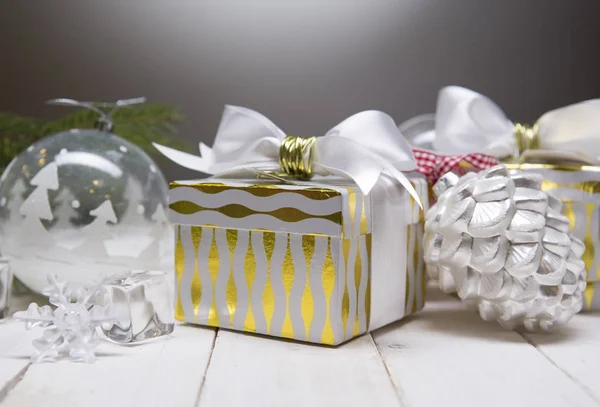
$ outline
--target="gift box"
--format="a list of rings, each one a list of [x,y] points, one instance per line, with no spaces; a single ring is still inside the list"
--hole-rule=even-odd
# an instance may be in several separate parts
[[[585,250],[583,257],[586,266],[588,285],[585,292],[584,310],[600,310],[600,294],[596,293],[597,286],[600,276],[600,166],[580,165],[566,165],[539,163],[508,163],[508,168],[534,172],[541,174],[544,180],[542,186],[545,191],[549,191],[563,202],[563,214],[569,218],[573,234],[584,242]]]
[[[330,345],[336,345],[369,331],[398,320],[422,308],[425,294],[425,276],[421,241],[423,234],[423,211],[406,190],[389,177],[381,177],[367,196],[350,180],[329,176],[285,183],[262,179],[231,179],[211,178],[193,181],[176,181],[171,184],[169,218],[176,228],[175,255],[176,285],[176,318],[180,321]],[[427,181],[418,174],[408,176],[423,202],[427,202]]]

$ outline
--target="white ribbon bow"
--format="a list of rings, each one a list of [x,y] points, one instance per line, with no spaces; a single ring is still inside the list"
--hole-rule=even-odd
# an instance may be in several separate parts
[[[384,172],[395,179],[406,188],[420,206],[421,204],[417,193],[410,182],[401,171],[411,171],[417,167],[411,148],[398,129],[393,119],[388,115],[379,111],[364,111],[348,118],[330,130],[322,137],[316,138],[313,149],[313,173],[321,175],[337,175],[352,179],[366,196]],[[255,111],[242,107],[226,105],[212,149],[200,142],[201,157],[186,153],[154,143],[155,147],[168,158],[181,166],[207,174],[220,175],[237,172],[268,171],[276,171],[280,170],[279,155],[281,143],[287,135],[266,117]]]
[[[400,129],[414,146],[436,150],[444,154],[461,154],[479,152],[502,158],[517,155],[518,151],[515,135],[515,125],[493,101],[483,95],[468,89],[456,86],[449,86],[441,89],[438,96],[436,114],[419,116],[400,125]],[[547,112],[537,121],[541,150],[528,151],[525,155],[564,158],[595,164],[600,163],[600,99],[593,99]]]

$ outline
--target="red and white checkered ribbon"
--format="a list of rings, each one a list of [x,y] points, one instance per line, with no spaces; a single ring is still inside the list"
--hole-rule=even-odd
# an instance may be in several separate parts
[[[412,148],[417,164],[417,171],[425,176],[432,185],[436,183],[443,175],[449,172],[454,172],[460,175],[473,170],[480,171],[494,166],[500,163],[495,157],[480,153],[472,153],[457,155],[439,155],[430,151],[416,148]],[[466,162],[468,168],[463,167]]]

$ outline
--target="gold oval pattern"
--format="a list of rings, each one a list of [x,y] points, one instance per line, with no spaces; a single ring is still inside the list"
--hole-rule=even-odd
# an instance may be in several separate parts
[[[302,244],[306,267],[306,281],[304,290],[301,301],[301,313],[305,327],[306,340],[308,340],[311,326],[314,314],[314,301],[310,287],[310,277],[311,265],[315,249],[315,236],[305,235],[302,238]]]
[[[212,241],[211,246],[209,251],[208,268],[209,273],[211,277],[212,289],[212,299],[208,317],[208,325],[213,326],[219,326],[219,315],[216,303],[216,282],[219,271],[220,265],[220,259],[218,249],[216,242],[216,237],[217,229],[209,229],[212,230]]]
[[[363,197],[362,202],[361,216],[360,225],[360,234],[363,235],[368,233],[367,222],[367,215],[365,209],[365,201],[366,199],[370,199],[370,197]],[[411,198],[411,201],[414,202],[414,199]]]
[[[198,320],[198,316],[199,306],[202,294],[202,284],[199,271],[199,267],[198,250],[202,236],[202,227],[192,226],[191,229],[191,236],[193,244],[194,250],[194,264],[193,277],[191,283],[191,297],[194,313],[194,320],[197,324]]]
[[[344,239],[342,242],[342,247],[344,259],[344,280],[345,282],[344,287],[344,291],[342,299],[342,318],[343,336],[345,340],[346,338],[347,326],[350,312],[349,307],[349,295],[348,288],[349,284],[348,277],[348,271],[349,255],[350,247],[352,243],[352,239]]]
[[[181,279],[185,269],[185,253],[181,236],[181,226],[177,226],[177,234],[175,250],[175,268],[177,283],[177,293],[178,291],[177,300],[175,314],[177,320],[181,321],[185,321],[185,315],[181,299]]]
[[[271,323],[275,308],[275,297],[271,279],[271,260],[274,250],[276,237],[276,233],[272,232],[263,232],[263,245],[265,252],[267,263],[267,273],[264,291],[263,292],[263,307],[266,323],[267,332],[269,335],[270,331]]]
[[[365,297],[365,303],[366,325],[366,329],[368,332],[370,325],[371,300],[371,280],[370,275],[367,279],[367,283]],[[372,237],[371,233],[365,236],[367,252],[367,258],[366,260],[370,266],[371,262],[371,257]],[[369,266],[369,272],[371,270]]]
[[[576,224],[576,217],[572,202],[571,201],[567,201],[567,202],[563,201],[563,215],[567,217],[569,220],[571,227]]]
[[[584,308],[586,310],[590,310],[591,308],[595,290],[595,282],[588,282],[586,287],[584,291],[584,303],[585,301]]]
[[[335,344],[335,336],[331,322],[331,299],[335,284],[336,276],[334,263],[332,258],[331,247],[331,237],[327,237],[327,252],[322,272],[322,281],[326,302],[326,322],[322,332],[321,341],[323,344]]]
[[[226,291],[226,301],[230,316],[230,326],[232,329],[236,310],[237,306],[237,289],[235,284],[234,273],[234,258],[235,248],[237,244],[238,231],[234,229],[226,229],[226,234],[229,252],[230,263],[229,277],[227,282]]]
[[[593,271],[592,268],[594,262],[595,256],[595,251],[593,233],[598,233],[598,230],[592,228],[592,220],[594,212],[597,206],[593,203],[586,203],[585,207],[587,223],[586,233],[583,240],[585,249],[584,253],[582,257],[584,261],[586,268],[588,272],[588,279],[591,279]],[[570,225],[573,226],[574,222]]]
[[[355,217],[356,211],[356,191],[352,188],[348,188],[348,195],[349,219],[348,225],[351,230],[343,230],[344,236],[351,236],[354,230]]]
[[[256,332],[256,325],[252,305],[252,289],[256,273],[256,263],[252,243],[252,233],[261,233],[259,232],[250,232],[248,235],[248,247],[244,262],[244,272],[246,279],[248,290],[248,312],[247,312],[244,324],[244,330],[248,332]]]
[[[291,238],[290,233],[286,234],[287,242],[286,251],[282,266],[282,282],[284,287],[286,304],[286,309],[285,318],[282,327],[281,336],[287,338],[294,338],[294,331],[290,313],[290,293],[294,281],[295,267],[291,251]]]
[[[354,282],[356,294],[357,303],[359,298],[360,284],[362,277],[362,263],[360,251],[360,247],[357,248],[356,253],[356,257],[354,267]],[[357,305],[355,314],[353,330],[354,337],[360,333],[360,326],[359,309],[358,305]],[[359,245],[360,246],[360,237],[359,239]]]

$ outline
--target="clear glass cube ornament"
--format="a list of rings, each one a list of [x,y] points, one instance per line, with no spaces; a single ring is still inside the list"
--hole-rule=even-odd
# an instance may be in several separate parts
[[[0,258],[0,319],[7,317],[10,304],[10,300],[12,281],[12,276],[9,263],[7,259]]]
[[[160,271],[132,271],[132,272],[113,277],[105,282],[104,287],[107,293],[107,300],[111,303],[119,317],[119,321],[113,325],[110,329],[102,328],[103,333],[112,341],[120,343],[134,343],[169,334],[174,331],[174,314],[173,301],[174,297],[172,279],[167,273]]]

